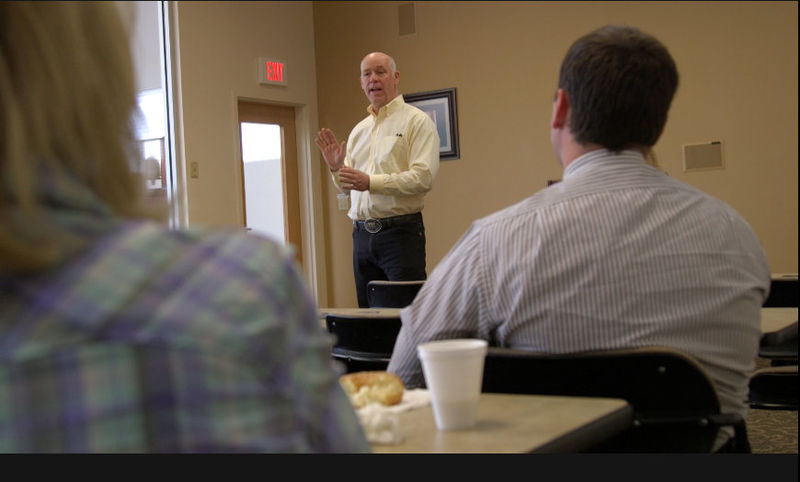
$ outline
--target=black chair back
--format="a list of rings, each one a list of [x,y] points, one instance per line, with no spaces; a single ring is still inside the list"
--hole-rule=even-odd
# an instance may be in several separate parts
[[[344,363],[347,374],[358,371],[385,370],[388,366],[395,342],[401,326],[401,321],[399,317],[369,317],[354,315],[328,314],[325,319],[328,332],[336,336],[336,341],[332,350],[332,357]]]
[[[774,365],[797,365],[798,359],[798,322],[796,321],[776,331],[765,333],[761,336],[759,347],[759,357],[771,360]]]
[[[634,412],[634,423],[632,428],[588,451],[595,452],[658,452],[662,453],[711,452],[720,425],[732,425],[737,433],[738,452],[750,452],[743,418],[734,414],[720,414],[719,401],[712,382],[697,361],[680,351],[664,347],[638,348],[567,354],[543,354],[524,350],[490,347],[485,361],[482,391],[486,392],[605,397],[622,398],[630,403]]]
[[[798,411],[798,365],[793,366],[782,366],[765,368],[757,370],[750,376],[749,384],[748,403],[753,409]]]
[[[792,278],[786,279],[782,278],[772,278],[770,292],[763,305],[765,307],[799,307],[800,295],[798,291],[798,278]]]
[[[402,308],[409,305],[414,299],[416,295],[424,283],[424,280],[408,281],[399,281],[373,280],[367,283],[368,297],[368,303],[369,307],[380,308]]]
[[[770,366],[758,370],[752,374],[749,380],[748,402],[751,408],[757,409],[784,410],[794,411],[798,410],[798,321],[781,329],[763,334],[760,340],[759,351],[759,357],[769,361]]]

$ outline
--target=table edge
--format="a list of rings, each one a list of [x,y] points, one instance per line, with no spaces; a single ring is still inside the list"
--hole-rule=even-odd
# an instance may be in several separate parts
[[[580,428],[564,434],[536,448],[532,453],[579,453],[618,434],[632,426],[633,418],[633,407],[627,403],[617,410],[602,417]]]

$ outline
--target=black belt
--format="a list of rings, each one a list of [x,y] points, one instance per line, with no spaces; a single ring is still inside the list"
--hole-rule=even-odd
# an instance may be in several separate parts
[[[380,232],[381,230],[390,228],[395,225],[406,224],[422,221],[421,213],[413,213],[411,214],[394,216],[383,218],[369,218],[365,220],[357,220],[353,222],[354,229],[364,230],[373,234]]]

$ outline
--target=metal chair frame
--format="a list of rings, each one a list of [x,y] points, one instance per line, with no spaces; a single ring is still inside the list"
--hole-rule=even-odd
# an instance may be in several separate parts
[[[368,306],[375,308],[402,308],[408,305],[412,302],[424,283],[424,280],[403,281],[373,280],[368,282],[367,286]]]
[[[387,368],[397,336],[401,326],[400,317],[366,317],[357,315],[329,314],[326,317],[326,326],[329,333],[333,334],[337,338],[331,353],[333,358],[342,362],[347,373],[358,371],[383,370]]]

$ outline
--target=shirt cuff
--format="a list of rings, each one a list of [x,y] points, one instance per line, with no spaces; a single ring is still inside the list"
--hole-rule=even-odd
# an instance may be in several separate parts
[[[384,189],[384,181],[385,175],[379,174],[373,174],[369,176],[370,180],[369,191],[375,193],[381,193]]]

